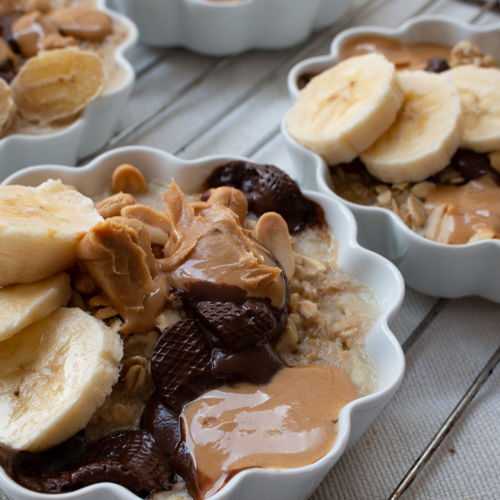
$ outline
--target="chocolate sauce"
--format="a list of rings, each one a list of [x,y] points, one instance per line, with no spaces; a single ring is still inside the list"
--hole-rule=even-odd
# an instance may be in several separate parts
[[[278,213],[286,220],[290,233],[296,233],[308,226],[324,225],[324,214],[319,206],[303,196],[298,186],[286,173],[274,166],[238,161],[234,161],[218,167],[206,181],[206,188],[218,187],[224,185],[234,187],[241,190],[247,199],[250,211],[259,216],[268,211],[274,211]]]

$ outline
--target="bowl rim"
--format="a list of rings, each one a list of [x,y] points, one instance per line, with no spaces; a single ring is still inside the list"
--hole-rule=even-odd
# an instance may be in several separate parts
[[[348,403],[340,412],[337,437],[328,453],[312,464],[292,469],[249,469],[239,472],[220,490],[210,498],[214,500],[226,499],[238,489],[240,483],[248,476],[262,477],[279,475],[285,477],[307,475],[316,469],[320,471],[325,467],[329,470],[343,453],[349,441],[354,412],[384,406],[394,394],[402,381],[405,369],[405,359],[401,346],[388,324],[397,312],[403,301],[405,289],[404,281],[400,272],[389,260],[361,246],[357,241],[357,226],[353,215],[342,203],[325,194],[314,191],[304,191],[304,194],[322,205],[331,207],[336,216],[344,220],[347,236],[346,241],[339,242],[339,247],[345,247],[358,258],[369,258],[371,262],[392,277],[394,290],[389,294],[383,309],[379,299],[379,314],[367,337],[373,333],[381,341],[390,343],[394,352],[394,378],[386,382],[386,387]],[[194,169],[215,164],[222,164],[229,161],[254,161],[244,157],[232,155],[214,155],[192,160],[185,160],[155,148],[144,146],[126,146],[103,153],[83,167],[74,167],[48,164],[24,168],[12,174],[3,181],[0,185],[13,184],[20,179],[23,184],[31,176],[46,172],[51,176],[56,172],[75,175],[83,178],[94,172],[112,171],[110,163],[102,169],[101,165],[115,157],[120,158],[130,153],[151,156],[166,163],[168,172],[175,176],[175,172],[190,167]],[[10,478],[0,466],[0,485],[8,481],[9,487],[29,498],[35,500],[60,498],[62,500],[75,498],[99,491],[120,493],[122,498],[138,499],[135,495],[125,488],[114,483],[99,483],[71,492],[54,494],[38,493],[23,487]]]
[[[132,85],[135,79],[135,71],[125,55],[137,42],[139,35],[136,25],[128,18],[119,12],[109,9],[106,5],[106,0],[96,0],[96,8],[105,13],[114,20],[125,26],[127,33],[126,37],[114,50],[115,62],[125,71],[125,75],[120,85],[108,92],[100,94],[95,100],[88,104],[79,118],[59,130],[52,132],[36,134],[20,133],[12,133],[0,138],[0,151],[10,143],[21,141],[26,141],[33,142],[35,147],[37,142],[38,143],[71,135],[74,130],[84,126],[85,122],[88,121],[88,107],[100,102],[108,97],[113,97],[119,94]]]
[[[442,15],[421,15],[408,20],[396,28],[391,28],[372,26],[359,26],[343,30],[331,42],[329,54],[307,58],[295,64],[288,73],[287,84],[292,102],[298,97],[299,90],[297,85],[298,77],[307,71],[310,67],[329,64],[334,65],[339,61],[339,55],[342,45],[350,39],[362,34],[375,34],[400,39],[412,29],[418,28],[425,23],[441,23],[448,26],[452,26],[471,33],[480,34],[497,34],[500,38],[500,24],[496,23],[492,26],[477,26]],[[281,133],[288,145],[293,149],[314,158],[314,188],[335,197],[355,212],[376,214],[388,218],[409,239],[428,245],[432,248],[446,249],[451,251],[467,253],[469,248],[476,248],[480,246],[500,246],[500,240],[489,239],[460,244],[452,244],[442,243],[426,238],[410,229],[394,212],[385,208],[359,204],[344,199],[334,192],[328,183],[328,165],[322,157],[301,145],[292,138],[287,129],[287,121],[291,108],[285,114],[280,124]]]

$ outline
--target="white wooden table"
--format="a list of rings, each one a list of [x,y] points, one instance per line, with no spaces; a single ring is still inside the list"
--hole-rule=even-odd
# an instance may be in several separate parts
[[[500,354],[500,306],[482,299],[438,300],[407,289],[404,305],[391,327],[404,347],[407,359],[407,372],[399,392],[359,441],[343,456],[313,496],[314,500],[341,498],[354,499],[411,498],[428,499],[454,498],[480,499],[500,498],[500,368],[495,370]],[[314,33],[302,46],[280,51],[251,51],[239,56],[220,58],[206,57],[180,50],[157,50],[139,46],[132,59],[137,73],[137,83],[127,107],[123,111],[118,131],[108,147],[136,144],[158,147],[185,158],[195,158],[212,154],[229,154],[249,156],[258,161],[283,165],[290,161],[279,131],[281,118],[290,105],[286,84],[287,73],[293,64],[306,57],[327,53],[332,39],[338,31],[356,25],[396,26],[415,14],[430,13],[442,14],[479,24],[500,23],[499,2],[477,3],[446,0],[353,0],[353,7],[338,23],[326,30]],[[412,467],[424,452],[422,467],[412,471]],[[438,447],[434,438],[440,431],[445,437]],[[462,413],[453,411],[460,402]]]

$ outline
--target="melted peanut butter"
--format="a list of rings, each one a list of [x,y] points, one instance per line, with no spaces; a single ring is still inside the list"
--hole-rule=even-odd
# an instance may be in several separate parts
[[[343,45],[340,51],[340,59],[345,59],[354,56],[374,52],[381,53],[396,65],[397,69],[423,69],[426,65],[428,60],[432,58],[442,58],[447,59],[450,55],[451,48],[447,46],[430,43],[403,43],[392,38],[378,35],[364,35],[352,39]]]
[[[426,199],[425,208],[430,212],[435,208],[442,205],[446,206],[445,216],[446,226],[441,228],[441,237],[439,241],[452,244],[458,244],[467,243],[472,236],[483,228],[491,228],[497,238],[500,233],[500,187],[488,176],[484,176],[478,179],[473,180],[461,186],[440,186],[430,193]]]
[[[342,407],[359,396],[352,382],[344,372],[332,366],[310,365],[299,367],[285,367],[274,376],[269,383],[261,386],[245,383],[210,391],[198,399],[186,405],[181,416],[185,434],[185,439],[196,466],[202,491],[202,497],[206,498],[217,492],[231,476],[240,470],[253,467],[290,468],[305,466],[318,460],[330,450],[336,438],[338,416]]]
[[[77,245],[77,256],[81,266],[83,266],[118,311],[124,322],[120,332],[124,334],[140,331],[146,331],[154,328],[157,316],[164,307],[168,294],[167,284],[152,253],[150,237],[143,223],[137,220],[120,217],[112,217],[95,225]]]
[[[188,203],[176,184],[172,183],[164,195],[172,228],[169,239],[164,248],[165,258],[161,260],[161,266],[167,277],[168,282],[176,288],[189,291],[192,285],[200,282],[238,287],[250,297],[269,298],[273,306],[280,307],[285,303],[286,289],[282,271],[263,248],[249,237],[239,223],[239,216],[229,208],[208,202],[198,202]]]

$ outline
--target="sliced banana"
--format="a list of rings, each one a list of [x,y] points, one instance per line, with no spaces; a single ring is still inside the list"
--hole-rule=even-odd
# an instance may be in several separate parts
[[[44,318],[54,311],[68,302],[71,294],[70,280],[68,274],[62,273],[50,278],[31,284],[14,285],[0,289],[0,342],[9,338],[31,324]]]
[[[11,124],[16,112],[16,106],[14,101],[12,92],[8,84],[0,77],[0,137],[2,137],[5,133]]]
[[[12,185],[0,186],[0,286],[24,283],[33,283],[61,272],[76,262],[75,248],[78,242],[90,228],[102,219],[95,208],[92,200],[56,180],[49,180],[37,187],[32,187]]]
[[[464,124],[461,142],[461,146],[477,152],[489,152],[500,148],[500,68],[485,68],[472,65],[465,65],[456,67],[444,73],[453,83],[459,92],[464,118]]]
[[[398,84],[395,67],[382,55],[373,53],[347,59],[312,79],[299,95],[287,119],[288,132],[294,139],[305,147],[319,154],[331,165],[351,161],[362,151],[368,148],[394,121],[403,99],[403,93]]]
[[[123,352],[121,337],[103,323],[78,308],[60,308],[44,319],[31,325],[14,336],[0,343],[0,442],[16,449],[34,451],[42,451],[67,439],[86,425],[95,411],[104,401],[118,379],[120,362]]]
[[[22,116],[33,122],[47,123],[72,116],[83,109],[100,94],[104,83],[104,73],[102,61],[96,54],[73,47],[59,49],[42,52],[28,60],[11,83],[15,101]]]
[[[446,166],[459,145],[462,128],[460,101],[457,91],[447,78],[442,75],[423,71],[403,71],[398,74],[399,83],[404,92],[404,101],[394,124],[367,150],[359,156],[370,173],[382,181],[393,183],[406,181],[419,182],[438,172]]]

